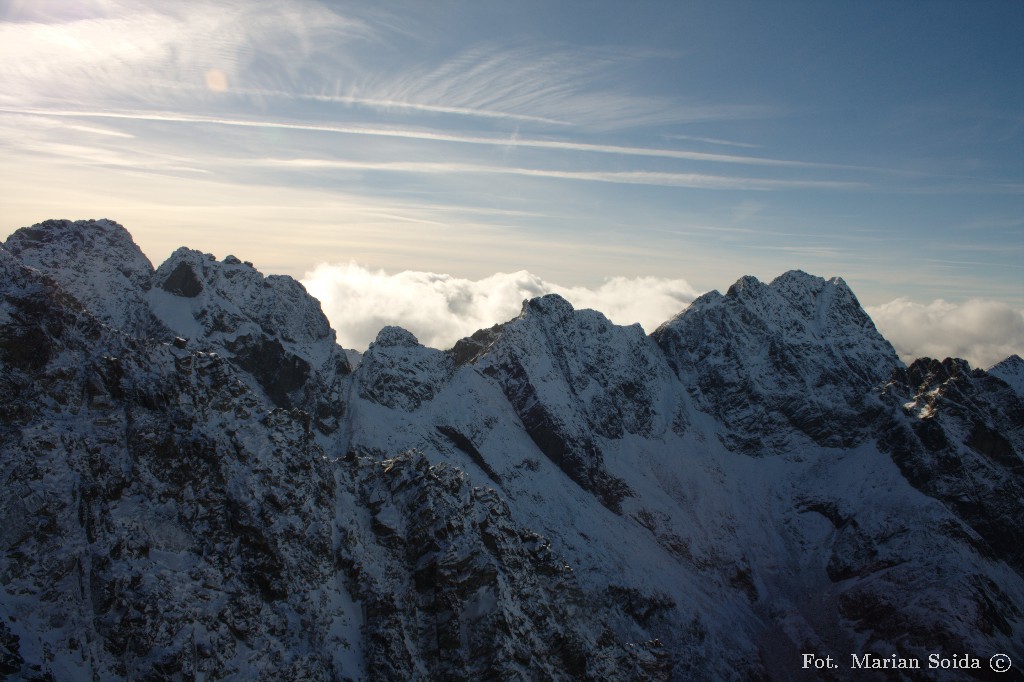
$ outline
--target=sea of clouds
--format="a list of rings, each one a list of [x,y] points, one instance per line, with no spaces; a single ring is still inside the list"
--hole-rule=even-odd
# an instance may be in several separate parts
[[[325,313],[338,333],[338,341],[343,347],[364,350],[384,325],[399,325],[412,332],[423,345],[442,349],[450,348],[458,339],[518,316],[524,300],[550,293],[558,293],[578,309],[589,308],[599,310],[618,325],[640,323],[648,332],[679,313],[699,294],[685,280],[650,277],[613,277],[595,288],[561,286],[524,271],[497,274],[475,280],[428,272],[408,271],[390,274],[351,262],[347,264],[321,265],[304,277],[302,282],[309,292],[320,300]]]
[[[429,272],[405,271],[391,274],[354,263],[321,265],[301,279],[308,291],[319,300],[343,347],[362,351],[368,347],[382,327],[396,324],[412,332],[423,345],[441,349],[451,348],[458,339],[518,316],[523,300],[554,292],[569,300],[575,308],[597,309],[618,325],[638,323],[649,332],[681,312],[700,293],[682,279],[647,277],[613,277],[595,287],[566,287],[545,280],[529,272],[500,273],[476,280]],[[1024,354],[1024,312],[1003,302],[978,300],[955,303],[939,300],[923,304],[900,298],[887,303],[866,308],[881,333],[889,340],[906,363],[918,357],[963,357],[976,367],[986,368],[1014,353]]]
[[[892,344],[903,360],[907,362],[919,357],[945,358],[956,357],[967,359],[973,367],[988,368],[1013,354],[1024,355],[1024,311],[1014,308],[1005,302],[973,299],[960,303],[953,303],[938,299],[926,304],[916,303],[903,297],[887,303],[866,308],[879,330]]]

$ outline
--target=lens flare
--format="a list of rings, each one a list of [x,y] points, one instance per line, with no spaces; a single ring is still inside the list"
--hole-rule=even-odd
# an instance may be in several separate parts
[[[205,75],[205,83],[207,88],[213,92],[226,92],[228,85],[226,73],[218,69],[209,69]]]

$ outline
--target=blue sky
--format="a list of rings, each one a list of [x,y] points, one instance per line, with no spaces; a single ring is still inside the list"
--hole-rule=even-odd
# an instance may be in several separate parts
[[[652,277],[682,282],[694,291],[724,288],[744,273],[768,280],[791,268],[845,277],[866,305],[999,303],[1015,335],[1024,305],[1024,6],[1021,2],[423,2],[132,2],[125,0],[6,0],[0,8],[0,215],[4,233],[50,217],[111,217],[125,224],[157,264],[179,245],[252,259],[263,271],[305,276],[321,263],[358,264],[369,271],[441,273],[462,282],[520,270],[561,286],[598,288],[610,278]]]

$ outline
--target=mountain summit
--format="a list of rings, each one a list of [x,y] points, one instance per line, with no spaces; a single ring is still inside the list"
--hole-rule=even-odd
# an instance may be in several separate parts
[[[28,679],[390,679],[817,679],[804,654],[837,661],[833,679],[889,679],[849,666],[855,660],[979,660],[1024,651],[1024,506],[1024,404],[1019,357],[984,372],[955,359],[900,362],[844,282],[792,271],[767,284],[744,276],[724,293],[707,293],[649,336],[552,295],[525,301],[519,317],[473,334],[446,351],[427,348],[401,327],[384,328],[356,366],[340,347],[317,302],[293,278],[262,275],[251,263],[181,248],[155,270],[117,222],[51,220],[13,233],[0,253],[0,677]],[[941,679],[974,679],[986,672],[950,664]]]
[[[820,446],[850,447],[863,435],[863,398],[901,364],[892,346],[882,338],[843,279],[826,280],[798,271],[789,271],[766,285],[751,276],[743,277],[730,287],[725,297],[714,291],[695,300],[686,310],[652,334],[683,383],[689,387],[698,403],[730,427],[726,434],[730,444],[755,454],[768,446],[782,452],[791,446],[793,431]]]

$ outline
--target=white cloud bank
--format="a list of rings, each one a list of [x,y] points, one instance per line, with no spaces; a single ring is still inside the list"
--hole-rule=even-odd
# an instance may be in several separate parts
[[[638,323],[649,332],[682,311],[699,293],[684,280],[652,277],[613,277],[596,288],[560,286],[527,271],[499,273],[476,281],[430,272],[407,271],[391,274],[352,262],[345,264],[321,264],[301,280],[309,292],[320,300],[342,346],[364,351],[384,325],[398,325],[410,330],[426,346],[444,349],[476,331],[517,317],[523,300],[550,293],[560,294],[578,308],[598,309],[616,324]],[[1002,302],[973,299],[959,304],[938,299],[926,305],[899,298],[888,303],[866,308],[881,333],[889,340],[906,363],[923,356],[937,358],[962,357],[976,367],[987,368],[1014,353],[1024,354],[1024,312]]]
[[[410,271],[390,274],[351,262],[347,264],[322,264],[304,277],[302,282],[309,292],[321,301],[324,312],[338,333],[338,341],[343,347],[364,350],[383,326],[391,324],[402,326],[412,332],[425,346],[449,349],[458,339],[518,316],[523,300],[555,292],[567,299],[576,309],[589,308],[599,310],[617,324],[639,323],[649,332],[685,308],[698,294],[685,280],[650,277],[613,277],[596,288],[559,286],[526,271],[500,273],[478,280],[463,279],[444,274]]]
[[[909,362],[916,358],[925,356],[940,359],[955,357],[967,359],[973,367],[987,368],[1013,354],[1024,354],[1024,312],[1003,302],[974,299],[958,304],[938,299],[928,304],[915,303],[905,298],[899,298],[886,304],[866,308],[879,330],[891,343],[904,361]]]

